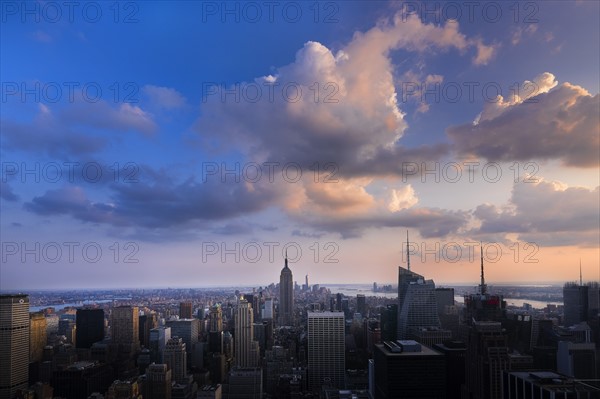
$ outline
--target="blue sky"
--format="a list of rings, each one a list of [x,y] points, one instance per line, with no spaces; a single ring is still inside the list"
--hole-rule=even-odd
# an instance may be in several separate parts
[[[0,230],[3,238],[0,289],[221,285],[229,283],[263,284],[276,280],[287,247],[298,280],[308,272],[316,282],[393,282],[403,258],[406,231],[410,230],[415,269],[441,283],[476,281],[477,267],[469,252],[475,242],[485,242],[491,282],[565,281],[577,278],[580,257],[587,279],[599,279],[599,85],[599,3],[590,1],[564,2],[475,3],[355,1],[331,2],[81,2],[73,10],[61,2],[3,2],[0,45],[2,190]]]

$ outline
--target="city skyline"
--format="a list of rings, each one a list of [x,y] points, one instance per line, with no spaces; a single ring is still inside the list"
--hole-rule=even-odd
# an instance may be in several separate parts
[[[479,243],[483,244],[489,285],[578,282],[580,262],[584,281],[600,281],[600,120],[599,2],[490,2],[486,7],[455,2],[287,2],[271,9],[269,3],[215,2],[198,1],[167,9],[159,3],[92,3],[84,9],[98,8],[96,17],[62,3],[34,2],[28,12],[22,2],[3,2],[0,42],[2,76],[0,170],[1,244],[0,291],[121,288],[258,286],[275,282],[285,256],[299,284],[307,274],[313,284],[393,283],[411,255],[411,270],[442,285],[478,284]]]

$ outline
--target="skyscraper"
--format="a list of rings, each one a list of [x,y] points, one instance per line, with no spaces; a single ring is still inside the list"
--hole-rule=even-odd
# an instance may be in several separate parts
[[[187,363],[186,346],[182,339],[178,337],[172,337],[167,343],[164,352],[164,361],[168,366],[172,373],[172,380],[178,382],[185,382],[187,373]]]
[[[273,299],[271,298],[267,298],[264,303],[264,305],[262,313],[262,319],[265,320],[272,320],[273,318]]]
[[[253,310],[250,304],[245,299],[241,299],[238,305],[235,316],[235,342],[234,346],[235,356],[235,365],[240,368],[256,367],[258,364],[259,351],[260,351],[258,343],[253,340],[254,335],[253,326]]]
[[[187,301],[189,302],[181,302],[179,305],[179,317],[182,319],[191,319],[192,317],[192,313],[193,309],[192,306],[192,302]]]
[[[360,313],[363,317],[367,317],[366,306],[366,298],[364,294],[357,294],[357,303],[356,312]]]
[[[29,363],[29,299],[28,295],[18,294],[16,295],[0,295],[0,399],[12,399],[17,391],[21,389],[27,389],[28,385],[29,371],[28,367]]]
[[[76,316],[76,348],[90,348],[96,342],[102,341],[104,338],[104,309],[77,309]]]
[[[345,363],[345,320],[343,312],[308,312],[308,379],[309,389],[315,392],[319,392],[322,386],[328,386],[341,389],[344,389]]]
[[[503,398],[508,399],[560,398],[569,397],[580,399],[587,398],[595,398],[600,397],[600,388],[594,384],[590,384],[589,381],[582,381],[560,374],[550,371],[517,371],[511,372],[505,371],[503,378]]]
[[[149,341],[150,355],[153,362],[163,363],[163,357],[164,351],[166,344],[171,338],[171,327],[159,327],[150,330]]]
[[[208,343],[208,348],[209,352],[214,353],[223,353],[223,331],[222,314],[222,310],[220,305],[215,305],[210,308],[209,324]]]
[[[469,330],[466,357],[466,388],[473,399],[501,399],[502,375],[503,370],[509,370],[510,368],[506,334],[502,330],[501,322],[487,321],[474,321]]]
[[[438,352],[411,340],[400,340],[396,342],[387,341],[382,344],[375,345],[374,360],[374,399],[421,398],[445,398],[446,383],[445,360],[443,355]]]
[[[411,333],[411,329],[422,327],[440,327],[439,317],[437,311],[437,304],[435,294],[435,283],[431,280],[427,280],[422,276],[410,270],[410,254],[409,249],[408,230],[406,247],[407,257],[407,268],[399,267],[398,284],[398,324],[397,335],[398,339],[408,339]]]
[[[570,326],[586,321],[592,324],[597,324],[600,307],[599,299],[600,295],[600,289],[597,282],[588,283],[584,285],[581,270],[581,263],[580,266],[580,280],[578,285],[576,282],[566,283],[563,288],[564,314],[564,318],[563,325]]]
[[[180,337],[186,345],[186,348],[188,363],[194,366],[199,365],[199,359],[197,358],[199,337],[200,321],[195,318],[191,319],[187,319],[171,320],[166,323],[166,326],[171,328],[171,337]]]
[[[294,296],[292,271],[289,269],[287,255],[286,253],[285,264],[280,275],[280,284],[279,288],[280,292],[279,305],[279,324],[282,326],[288,326],[293,325]]]
[[[148,368],[146,375],[147,378],[145,386],[145,391],[143,395],[143,399],[171,399],[171,390],[172,372],[168,368],[166,364],[156,364],[152,363]]]
[[[30,314],[30,362],[39,362],[42,360],[44,348],[46,346],[47,342],[46,320],[45,315],[41,312],[38,312]]]
[[[488,293],[487,285],[485,282],[483,256],[483,248],[482,245],[480,249],[481,255],[481,280],[478,293],[468,294],[464,296],[464,314],[463,318],[465,323],[470,325],[475,321],[500,321],[505,318],[505,311],[506,303],[501,295],[496,295]]]
[[[399,267],[398,308],[398,339],[409,339],[412,329],[423,327],[440,327],[439,317],[437,311],[437,304],[435,294],[435,283],[431,280],[427,280],[422,276],[407,269]]]
[[[210,312],[209,320],[210,322],[209,331],[214,332],[223,332],[222,311],[221,306],[218,304],[211,307]]]
[[[139,346],[139,312],[138,307],[124,306],[120,306],[112,309],[111,320],[111,332],[112,340],[114,343],[126,346],[130,346],[132,350],[136,350]]]
[[[145,314],[139,316],[139,338],[140,342],[145,348],[149,348],[149,340],[150,330],[154,328],[158,327],[158,318],[156,313],[152,312],[152,313]]]

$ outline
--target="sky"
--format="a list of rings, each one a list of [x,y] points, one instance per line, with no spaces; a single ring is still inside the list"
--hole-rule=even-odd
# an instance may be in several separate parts
[[[214,2],[210,1],[154,2],[2,2],[0,31],[1,233],[0,290],[145,287],[262,286],[278,281],[286,252],[296,281],[315,283],[394,283],[409,254],[411,269],[440,284],[477,283],[482,245],[488,284],[558,282],[579,280],[580,264],[584,281],[600,280],[600,96],[600,3],[595,1],[487,2],[346,1]]]

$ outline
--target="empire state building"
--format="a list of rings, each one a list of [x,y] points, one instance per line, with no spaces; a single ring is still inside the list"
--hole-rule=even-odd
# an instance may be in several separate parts
[[[286,253],[285,265],[280,274],[280,284],[279,288],[280,292],[279,303],[279,326],[293,326],[294,293],[293,292],[293,280],[292,271],[289,269],[287,255]]]

